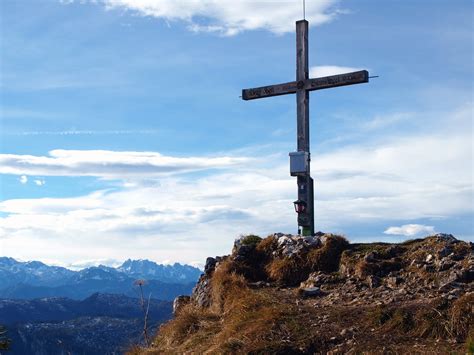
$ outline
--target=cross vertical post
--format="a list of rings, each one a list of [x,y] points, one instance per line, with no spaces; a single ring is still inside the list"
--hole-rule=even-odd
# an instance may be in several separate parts
[[[279,84],[246,89],[242,89],[242,100],[250,100],[290,94],[296,94],[297,114],[297,152],[290,152],[290,174],[297,177],[298,200],[294,202],[295,210],[298,214],[298,233],[306,236],[314,235],[314,182],[310,175],[310,159],[309,120],[309,92],[314,91],[369,82],[369,73],[365,70],[316,78],[309,78],[308,39],[308,21],[302,20],[296,22],[296,80]]]
[[[309,91],[305,89],[305,84],[309,77],[308,40],[308,21],[304,20],[296,21],[296,73],[297,89],[296,93],[297,113],[297,152],[306,152],[308,159],[306,172],[297,176],[298,196],[298,200],[303,202],[305,206],[305,210],[298,214],[298,233],[304,235],[314,235],[314,211],[313,186],[313,181],[310,175],[310,151],[309,128]]]

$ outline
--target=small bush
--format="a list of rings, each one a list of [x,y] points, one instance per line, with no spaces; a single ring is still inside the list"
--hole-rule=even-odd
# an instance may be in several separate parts
[[[242,245],[251,246],[256,246],[263,240],[259,236],[250,234],[242,238],[241,241]]]

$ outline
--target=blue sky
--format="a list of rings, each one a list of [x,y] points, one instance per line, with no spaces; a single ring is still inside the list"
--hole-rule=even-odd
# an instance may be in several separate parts
[[[247,102],[240,100],[240,89],[295,80],[295,45],[294,22],[302,17],[300,1],[238,1],[102,0],[95,1],[3,0],[0,4],[0,136],[0,254],[26,260],[35,259],[65,265],[95,262],[112,263],[131,257],[202,264],[207,256],[229,253],[233,239],[242,233],[296,232],[296,218],[291,202],[296,198],[296,181],[289,175],[288,152],[296,150],[295,96],[291,95]],[[471,0],[439,1],[307,0],[307,17],[310,22],[309,50],[312,77],[363,69],[379,77],[366,84],[310,93],[312,169],[316,185],[316,229],[344,234],[352,241],[398,241],[442,231],[466,240],[474,240],[473,219],[472,71],[473,33]]]

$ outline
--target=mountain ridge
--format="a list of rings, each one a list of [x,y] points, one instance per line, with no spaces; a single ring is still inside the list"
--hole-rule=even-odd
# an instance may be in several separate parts
[[[194,284],[202,273],[198,268],[177,263],[173,265],[161,265],[148,260],[127,260],[120,266],[115,268],[102,265],[90,267],[77,271],[73,271],[62,267],[54,266],[49,266],[41,262],[34,261],[20,262],[8,257],[0,257],[0,298],[19,298],[29,299],[45,297],[68,297],[74,299],[82,299],[95,292],[124,294],[130,296],[136,296],[136,290],[133,286],[135,279],[146,279],[148,292],[152,293],[154,298],[170,300],[182,293],[189,294]]]

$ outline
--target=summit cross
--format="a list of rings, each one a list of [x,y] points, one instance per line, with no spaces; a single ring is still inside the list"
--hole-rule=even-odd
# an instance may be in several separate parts
[[[242,90],[242,100],[250,100],[296,93],[297,111],[297,152],[290,153],[290,175],[297,176],[298,198],[294,203],[295,209],[298,214],[298,234],[307,235],[314,235],[314,203],[313,180],[310,175],[310,151],[309,128],[309,91],[363,83],[368,83],[370,74],[365,70],[336,75],[309,79],[308,52],[308,21],[302,20],[296,22],[296,81]]]

